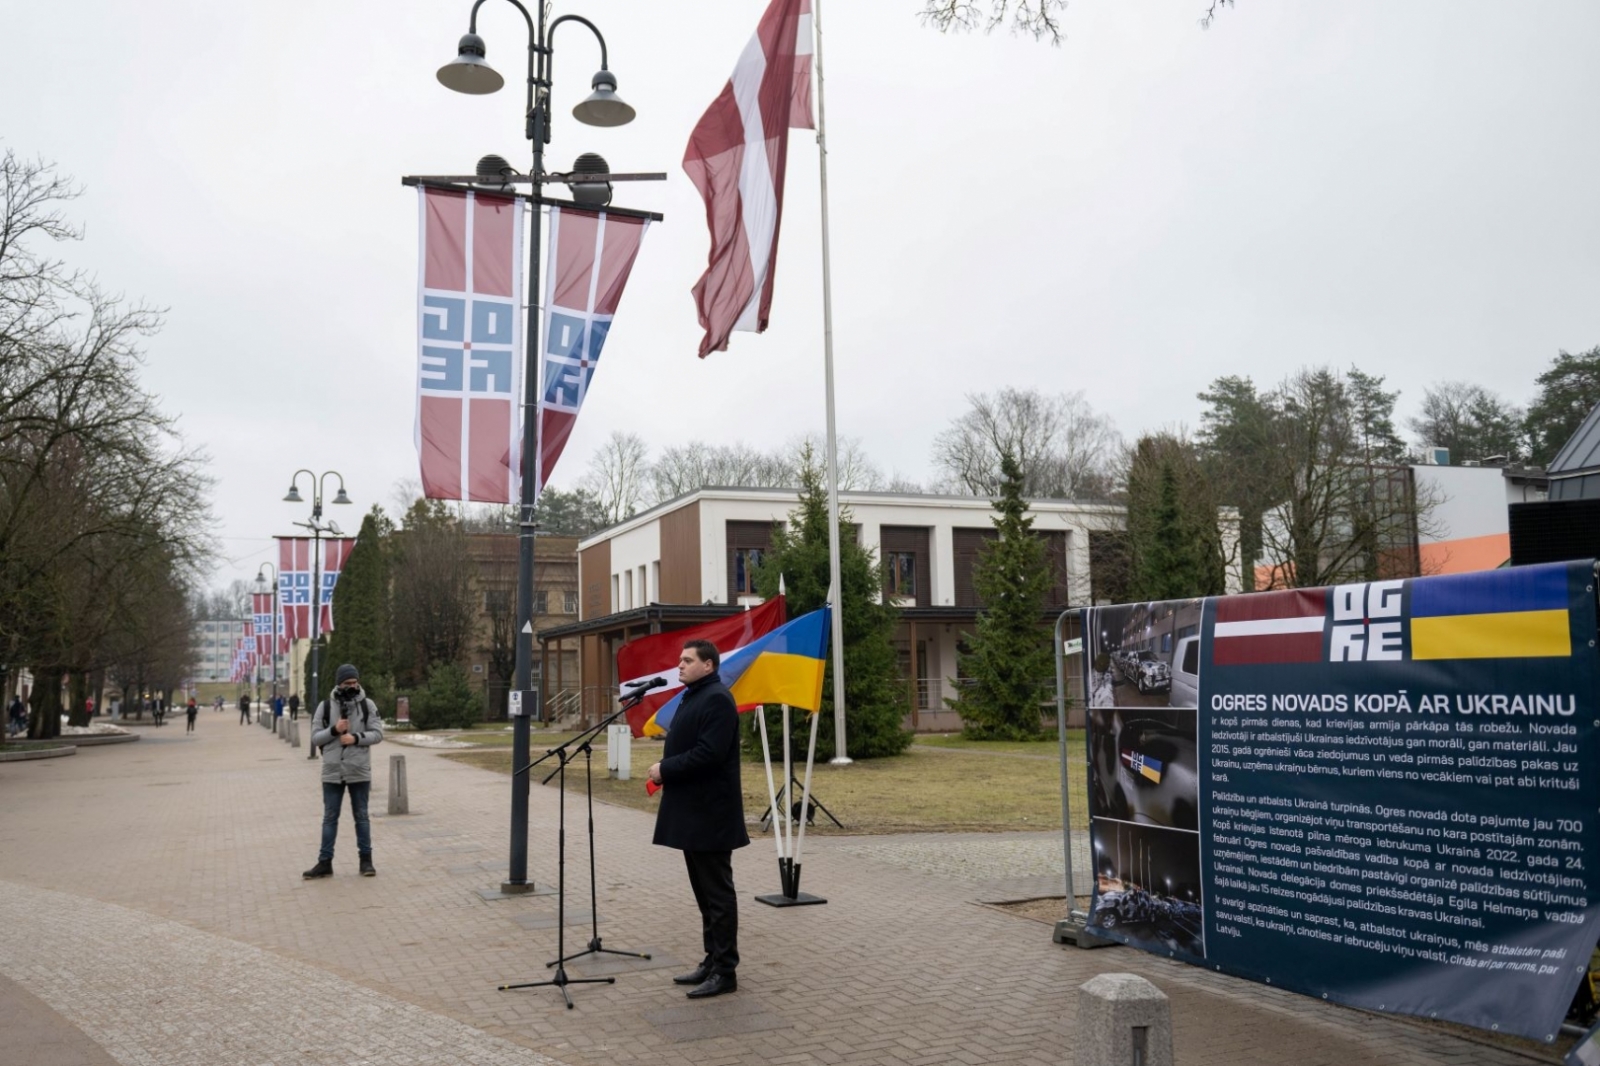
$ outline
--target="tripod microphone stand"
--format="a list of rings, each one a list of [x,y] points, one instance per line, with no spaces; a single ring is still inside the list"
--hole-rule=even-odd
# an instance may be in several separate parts
[[[564,961],[592,951],[629,955],[636,954],[601,948],[598,935],[592,938],[589,950],[568,957],[564,952],[565,907],[565,768],[580,749],[588,755],[592,740],[599,732],[643,698],[642,691],[630,697],[631,701],[591,729],[548,751],[544,755],[514,772],[513,776],[526,772],[553,756],[559,761],[557,767],[542,783],[559,776],[558,871],[557,960],[546,965],[556,968],[550,980],[516,983],[497,986],[499,991],[536,987],[556,987],[562,993],[567,1009],[574,1009],[574,1004],[567,990],[567,985],[589,983],[615,983],[615,977],[573,978],[566,973]],[[597,892],[594,879],[594,853],[591,782],[590,786],[589,817],[592,905],[597,908]],[[596,931],[598,921],[596,908],[592,915]],[[581,740],[581,747],[573,747]]]
[[[566,961],[587,955],[604,953],[649,960],[651,954],[618,950],[604,947],[598,929],[596,862],[592,788],[592,741],[599,732],[642,701],[645,689],[630,695],[618,710],[594,727],[577,750],[584,753],[591,885],[591,904],[592,936],[585,949],[570,955],[561,955],[558,942],[558,958],[548,963],[547,967],[558,967]]]

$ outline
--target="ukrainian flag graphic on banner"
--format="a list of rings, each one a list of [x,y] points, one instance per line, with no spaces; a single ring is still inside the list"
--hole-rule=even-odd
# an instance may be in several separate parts
[[[765,704],[785,704],[815,713],[820,711],[830,622],[830,607],[824,607],[801,616],[722,658],[719,673],[741,710]],[[664,736],[681,702],[681,693],[659,709],[643,728],[646,736]]]
[[[1502,659],[1570,656],[1572,651],[1567,567],[1554,564],[1457,575],[1447,579],[1419,580],[1411,584],[1411,658],[1415,660]]]

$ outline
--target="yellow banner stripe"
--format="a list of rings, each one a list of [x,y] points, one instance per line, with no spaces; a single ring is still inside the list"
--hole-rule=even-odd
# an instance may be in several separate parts
[[[1567,609],[1414,618],[1411,623],[1412,659],[1417,660],[1547,657],[1566,657],[1571,655],[1570,624]]]
[[[745,668],[730,690],[739,705],[762,703],[778,704],[782,703],[814,712],[820,710],[825,660],[799,655],[767,652],[760,655]]]

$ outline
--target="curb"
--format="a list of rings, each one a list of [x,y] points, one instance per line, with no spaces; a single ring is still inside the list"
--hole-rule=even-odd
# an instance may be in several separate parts
[[[120,735],[116,734],[92,734],[72,736],[69,742],[76,747],[107,745],[139,741],[142,736],[135,734]]]
[[[78,751],[76,746],[68,745],[60,747],[29,750],[0,752],[0,762],[15,762],[37,760],[75,755]]]

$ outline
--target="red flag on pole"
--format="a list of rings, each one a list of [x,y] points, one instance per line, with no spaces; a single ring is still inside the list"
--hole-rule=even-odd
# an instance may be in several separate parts
[[[629,683],[661,677],[668,681],[668,686],[651,691],[641,703],[627,713],[629,727],[635,737],[642,737],[645,723],[663,706],[683,689],[676,672],[679,658],[686,641],[701,639],[712,641],[722,657],[783,625],[786,620],[785,598],[781,595],[748,610],[702,625],[639,638],[621,645],[617,653],[617,675],[622,681],[620,695],[627,696]]]
[[[814,128],[811,113],[812,31],[811,0],[772,0],[726,86],[701,118],[686,149],[683,167],[705,202],[711,245],[707,270],[693,289],[701,326],[706,330],[698,355],[726,349],[731,330],[762,332],[767,326],[772,297],[790,128]]]

